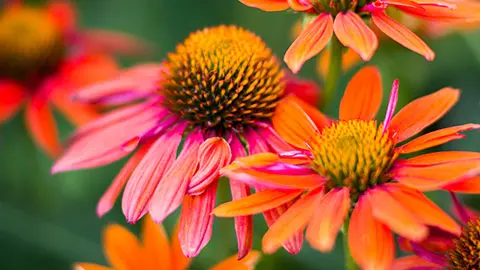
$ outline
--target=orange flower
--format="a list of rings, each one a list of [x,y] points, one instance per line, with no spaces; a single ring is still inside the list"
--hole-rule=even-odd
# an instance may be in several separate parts
[[[454,234],[460,233],[460,226],[424,195],[422,191],[439,190],[479,193],[480,186],[474,184],[480,171],[480,153],[454,151],[438,152],[407,158],[401,156],[416,152],[464,137],[460,132],[480,128],[479,124],[467,124],[433,131],[400,145],[442,117],[459,99],[459,90],[446,88],[411,102],[393,117],[398,93],[398,81],[394,82],[384,122],[380,123],[374,120],[382,100],[381,78],[376,68],[366,67],[357,73],[348,85],[340,105],[340,120],[332,120],[313,108],[292,98],[281,101],[273,120],[274,129],[284,139],[298,150],[274,154],[261,154],[235,160],[231,165],[222,170],[223,174],[258,188],[266,189],[243,199],[218,206],[213,212],[217,216],[225,217],[249,215],[261,212],[287,203],[291,205],[270,228],[263,238],[263,250],[268,253],[275,252],[284,241],[307,226],[306,238],[315,249],[325,252],[332,250],[337,233],[347,217],[349,248],[354,259],[363,269],[389,269],[395,255],[392,231],[408,239],[419,241],[428,236],[429,226],[435,226]]]
[[[103,243],[106,256],[112,268],[90,263],[78,263],[74,266],[76,270],[105,270],[109,269],[126,270],[156,270],[160,269],[167,270],[181,270],[188,269],[190,264],[191,259],[184,256],[181,250],[179,241],[173,236],[170,244],[165,231],[163,227],[154,223],[148,215],[143,224],[142,239],[141,243],[135,235],[120,225],[114,224],[108,225],[103,234]],[[260,253],[253,250],[250,254],[241,260],[238,260],[236,255],[229,258],[210,268],[212,270],[243,270],[253,269],[260,257]],[[178,225],[177,227],[173,235],[178,235]]]
[[[75,13],[73,8],[67,1],[50,1],[45,6],[37,7],[31,7],[19,1],[10,1],[0,12],[0,123],[7,121],[24,105],[26,106],[26,124],[36,144],[51,157],[56,157],[62,152],[56,128],[56,124],[50,106],[50,102],[59,110],[74,124],[82,124],[95,118],[97,114],[93,107],[70,102],[69,95],[71,89],[100,80],[108,78],[117,73],[117,66],[109,52],[132,53],[143,51],[143,45],[131,37],[122,34],[102,32],[101,38],[97,30],[91,31],[81,31],[75,28]],[[21,37],[17,32],[22,30]]]
[[[284,57],[285,62],[294,73],[300,70],[304,62],[316,55],[324,49],[334,34],[343,45],[357,52],[364,61],[370,60],[378,46],[378,38],[363,20],[367,18],[371,19],[378,28],[392,39],[411,50],[422,55],[428,60],[434,60],[435,53],[417,36],[410,30],[387,15],[385,11],[390,6],[400,11],[426,20],[448,22],[469,22],[479,20],[479,11],[470,9],[471,2],[440,0],[429,1],[421,0],[379,0],[357,1],[325,1],[303,0],[239,0],[246,5],[268,11],[277,11],[289,9],[314,16],[287,51]]]

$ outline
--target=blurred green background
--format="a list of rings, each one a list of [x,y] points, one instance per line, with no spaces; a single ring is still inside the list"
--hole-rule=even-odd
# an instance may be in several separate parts
[[[121,167],[123,161],[98,169],[67,173],[51,176],[49,172],[52,162],[37,149],[25,132],[23,114],[19,114],[0,128],[0,269],[69,269],[72,263],[77,261],[105,263],[101,242],[101,232],[106,223],[116,222],[125,225],[119,204],[102,219],[97,218],[95,211],[97,201]],[[222,24],[236,24],[256,32],[281,58],[291,41],[291,27],[297,18],[296,14],[286,12],[266,13],[243,6],[236,0],[99,0],[80,0],[76,2],[79,9],[79,27],[111,29],[123,31],[139,36],[155,44],[158,52],[151,60],[160,60],[191,32],[204,27]],[[400,101],[397,109],[408,101],[447,86],[462,88],[461,100],[448,115],[429,129],[480,121],[480,32],[465,33],[455,33],[438,40],[427,40],[438,56],[434,62],[427,62],[420,56],[389,41],[382,42],[379,50],[372,62],[378,65],[382,71],[385,99],[394,78],[400,78]],[[274,255],[264,256],[256,269],[343,269],[343,258],[341,241],[337,241],[336,250],[329,254],[321,254],[311,249],[306,242],[300,255],[292,256],[282,249]],[[193,262],[192,269],[204,269],[237,252],[232,220],[216,218],[212,241]],[[453,142],[432,150],[448,149],[480,151],[479,132],[469,132],[467,139]],[[336,117],[339,101],[352,71],[343,76],[334,101],[326,107],[327,113]],[[256,218],[254,248],[259,249],[261,237],[267,228],[261,218]],[[316,61],[311,59],[303,69],[301,75],[322,82],[314,72]],[[446,194],[432,192],[430,196],[444,208],[450,207]],[[59,115],[62,138],[66,138],[73,129]],[[480,205],[480,200],[473,196],[461,197],[470,205]],[[169,232],[176,218],[175,214],[165,222]],[[136,63],[131,59],[121,59],[122,64],[129,65]],[[138,225],[128,227],[138,233]],[[225,183],[221,183],[221,188],[226,189]]]

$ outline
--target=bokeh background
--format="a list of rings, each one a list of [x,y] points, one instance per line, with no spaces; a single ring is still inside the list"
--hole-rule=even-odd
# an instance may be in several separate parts
[[[121,167],[123,161],[98,169],[50,175],[51,161],[35,147],[26,133],[23,121],[23,114],[19,114],[0,128],[0,269],[70,269],[73,262],[80,261],[106,263],[103,254],[101,240],[102,229],[106,224],[114,222],[126,225],[119,204],[101,220],[96,216],[95,209],[97,201]],[[292,12],[266,13],[243,6],[238,0],[98,0],[78,0],[79,24],[83,27],[121,30],[138,36],[156,45],[156,54],[140,61],[160,60],[191,32],[204,27],[222,24],[236,24],[256,32],[281,57],[291,41],[291,27],[298,17]],[[434,125],[431,129],[472,122],[480,123],[480,32],[471,31],[467,33],[453,33],[441,39],[426,39],[438,56],[432,63],[392,42],[381,42],[380,49],[372,61],[382,70],[385,99],[394,78],[400,78],[400,95],[399,108],[414,98],[427,94],[446,86],[462,88],[461,100],[447,116]],[[321,254],[311,249],[306,242],[300,255],[293,256],[282,250],[273,255],[264,255],[257,269],[343,269],[341,236],[334,251],[329,254]],[[199,256],[193,260],[192,269],[204,269],[237,252],[232,220],[227,219],[216,219],[212,241]],[[454,149],[480,151],[479,132],[467,132],[468,138],[443,145],[441,150]],[[338,105],[345,86],[353,71],[343,76],[334,101],[326,106],[325,111],[332,116],[337,116]],[[259,249],[262,234],[267,230],[262,218],[256,218],[254,248]],[[316,60],[310,60],[300,74],[315,80],[321,85],[321,80],[315,72]],[[445,209],[449,209],[449,200],[445,193],[430,193],[431,197]],[[60,123],[62,138],[67,138],[73,128],[57,114]],[[462,200],[473,206],[480,206],[480,199],[474,196],[463,196]],[[216,201],[224,201],[229,199],[225,183],[221,183],[222,191]],[[175,222],[177,215],[168,218],[165,224],[169,233]],[[123,65],[130,66],[140,59],[120,59]],[[133,231],[138,232],[139,226],[128,226]]]

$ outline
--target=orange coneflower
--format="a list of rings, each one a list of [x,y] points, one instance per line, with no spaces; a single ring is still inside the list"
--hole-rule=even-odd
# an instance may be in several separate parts
[[[471,3],[466,1],[432,0],[434,1],[420,0],[381,0],[341,1],[285,0],[239,0],[246,5],[267,11],[279,11],[289,9],[307,14],[315,17],[306,26],[285,54],[284,60],[294,73],[300,70],[304,62],[316,55],[323,50],[334,34],[343,45],[350,48],[359,54],[363,60],[368,61],[373,55],[378,45],[378,40],[375,34],[363,20],[371,19],[378,28],[392,39],[411,50],[422,55],[428,60],[434,60],[435,53],[417,36],[410,30],[387,15],[386,10],[390,5],[400,11],[426,20],[448,22],[469,22],[475,20],[480,20],[478,10],[470,10]]]
[[[414,252],[417,255],[410,255],[396,259],[391,270],[403,270],[426,269],[434,270],[449,269],[480,269],[480,213],[474,210],[469,209],[460,203],[454,194],[450,193],[453,199],[455,211],[463,225],[461,235],[456,235],[440,230],[436,230],[431,233],[428,238],[418,243],[401,239],[401,245],[405,250]],[[480,179],[478,176],[475,182],[471,182],[477,185]]]
[[[95,31],[81,31],[75,28],[75,16],[73,7],[67,1],[49,1],[45,6],[31,6],[24,4],[20,1],[8,1],[0,12],[0,123],[10,119],[25,103],[26,107],[26,122],[29,130],[34,140],[42,150],[52,157],[58,156],[61,152],[61,147],[58,139],[55,121],[50,108],[50,102],[65,115],[67,119],[76,124],[86,123],[98,115],[91,107],[70,102],[68,97],[71,89],[98,80],[103,80],[116,74],[117,68],[114,58],[101,51],[124,53],[137,51],[142,47],[133,38],[121,34]]]
[[[266,153],[238,159],[221,172],[227,176],[259,188],[268,189],[240,200],[221,205],[214,210],[215,215],[224,217],[250,215],[287,203],[294,203],[270,228],[263,238],[263,250],[271,254],[287,239],[307,226],[306,238],[314,248],[324,252],[332,249],[338,232],[343,224],[348,227],[348,244],[354,259],[363,269],[388,269],[393,260],[394,250],[392,231],[408,239],[421,240],[427,236],[431,225],[452,233],[459,233],[460,227],[447,215],[421,192],[440,189],[455,191],[467,190],[480,193],[479,185],[471,185],[480,170],[480,153],[451,151],[426,154],[406,159],[400,157],[457,139],[463,138],[462,131],[480,128],[479,124],[467,124],[434,131],[418,137],[403,145],[399,144],[419,133],[446,113],[458,100],[459,90],[446,88],[412,102],[393,116],[397,99],[398,81],[394,82],[384,122],[378,123],[374,118],[381,104],[382,94],[380,75],[375,67],[366,67],[357,73],[348,85],[340,105],[340,120],[332,120],[307,105],[287,99],[280,103],[273,119],[274,128],[283,139],[299,150],[276,154]]]
[[[185,270],[189,268],[191,260],[183,255],[177,238],[173,237],[170,244],[163,226],[155,224],[151,218],[147,216],[143,224],[141,241],[132,233],[120,225],[114,224],[108,225],[103,233],[103,245],[105,254],[111,267],[107,267],[90,263],[76,263],[74,269],[77,270],[106,270],[110,269],[135,270]],[[233,256],[225,260],[210,268],[212,270],[219,270],[254,269],[256,264],[260,257],[260,253],[256,251],[252,251],[249,255],[241,260],[237,260],[237,256]],[[173,235],[179,232],[177,227]]]
[[[100,103],[127,103],[131,105],[113,111],[79,129],[70,141],[68,149],[52,168],[53,172],[90,168],[108,164],[121,158],[138,149],[119,174],[98,204],[97,212],[101,216],[110,210],[125,185],[122,206],[127,221],[133,223],[149,212],[155,221],[159,223],[182,204],[180,241],[185,254],[190,257],[197,255],[210,239],[213,221],[210,211],[214,208],[219,170],[230,163],[231,159],[261,152],[279,152],[293,149],[278,136],[271,126],[271,121],[278,103],[285,93],[314,86],[289,82],[293,77],[285,77],[277,59],[259,37],[244,29],[234,26],[217,26],[193,32],[163,63],[140,65],[126,71],[116,79],[88,87],[75,95],[75,99]],[[240,258],[248,254],[252,244],[252,217],[237,217],[235,222]],[[240,199],[250,194],[250,189],[240,181],[230,181],[233,199]],[[284,246],[293,254],[299,251],[303,238],[299,234]],[[265,213],[266,222],[270,224],[284,211],[283,207]],[[142,102],[131,104],[134,99],[146,99]]]

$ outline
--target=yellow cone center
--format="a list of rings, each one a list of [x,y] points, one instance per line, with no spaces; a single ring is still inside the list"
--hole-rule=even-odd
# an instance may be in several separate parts
[[[459,270],[461,269],[472,270],[476,270],[480,269],[480,218],[476,218],[469,221],[463,228],[462,233],[458,238],[454,240],[454,247],[448,252],[448,256],[449,269]]]

